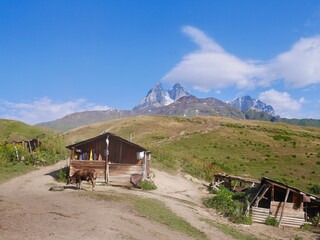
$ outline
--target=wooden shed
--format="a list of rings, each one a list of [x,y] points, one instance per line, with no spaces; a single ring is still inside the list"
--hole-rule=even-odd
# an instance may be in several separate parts
[[[315,196],[311,195],[300,190],[275,180],[267,178],[263,178],[258,192],[251,202],[251,212],[253,221],[256,222],[264,223],[268,216],[277,218],[279,227],[280,226],[301,227],[305,222],[320,213],[320,199]]]
[[[131,174],[141,174],[144,179],[149,176],[150,168],[151,152],[144,148],[127,140],[108,132],[95,137],[70,145],[66,147],[71,150],[70,161],[70,167],[69,174],[70,176],[76,171],[80,169],[95,169],[98,175],[97,182],[114,182],[118,183],[129,182]]]

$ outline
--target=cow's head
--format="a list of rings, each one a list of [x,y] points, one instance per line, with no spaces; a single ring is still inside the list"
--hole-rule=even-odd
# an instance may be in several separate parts
[[[75,183],[74,182],[74,178],[73,178],[69,176],[68,175],[67,181],[67,185]]]

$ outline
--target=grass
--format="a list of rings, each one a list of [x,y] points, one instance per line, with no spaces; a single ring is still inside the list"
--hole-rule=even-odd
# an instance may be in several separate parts
[[[148,191],[157,189],[157,187],[152,181],[144,180],[142,181],[138,184],[138,187],[142,189],[143,190]]]
[[[306,191],[314,184],[320,182],[320,175],[315,173],[320,172],[320,128],[302,127],[281,123],[275,123],[258,121],[240,120],[218,117],[208,117],[188,118],[169,116],[140,116],[130,118],[120,119],[91,125],[69,131],[63,135],[69,143],[78,140],[83,140],[97,135],[106,130],[110,131],[128,140],[129,133],[133,131],[133,142],[138,144],[152,151],[153,158],[151,163],[153,167],[170,172],[176,172],[181,169],[195,177],[211,181],[214,173],[223,171],[229,174],[259,179],[265,176],[289,184]]]
[[[63,139],[57,135],[57,131],[50,130],[42,127],[30,126],[22,122],[10,120],[0,120],[0,183],[10,179],[14,177],[22,175],[36,168],[37,166],[48,165],[52,164],[62,159],[65,159],[66,153],[65,145]],[[41,142],[41,146],[35,150],[32,155],[22,144],[16,144],[15,146],[10,142],[25,139],[32,139],[34,138],[39,138]]]
[[[43,127],[31,126],[21,122],[12,120],[8,120],[0,119],[0,142],[9,141],[19,140],[24,139],[39,138],[43,138],[54,133],[57,133],[57,131],[49,129]]]
[[[265,221],[265,224],[268,225],[273,226],[277,226],[278,225],[278,221],[277,218],[268,216]]]
[[[135,206],[138,211],[145,216],[160,223],[165,225],[170,228],[177,231],[184,233],[197,239],[206,239],[206,235],[199,230],[193,227],[187,222],[183,218],[179,217],[175,214],[161,202],[156,200],[150,199],[140,199],[134,203]]]
[[[240,120],[218,117],[206,117],[188,118],[172,116],[136,116],[138,117],[125,118],[89,125],[69,131],[62,134],[68,144],[101,134],[104,130],[110,131],[128,140],[130,132],[132,132],[134,142],[153,152],[152,167],[174,173],[181,169],[195,177],[211,181],[213,174],[221,171],[231,174],[259,179],[264,176],[272,178],[294,186],[306,191],[316,183],[320,183],[320,175],[315,173],[320,172],[320,128],[302,127],[281,123],[274,123],[259,121]],[[6,120],[0,120],[0,141],[22,139],[20,138],[46,137],[53,134],[43,128],[30,126],[16,121]]]
[[[36,169],[36,167],[28,165],[22,164],[6,163],[8,164],[0,166],[0,183],[2,183],[10,179],[27,173],[31,171]]]
[[[259,239],[254,236],[252,236],[241,232],[225,224],[219,223],[210,219],[206,218],[201,218],[200,220],[205,222],[210,225],[220,230],[224,233],[233,237],[234,239],[239,240],[257,240]]]
[[[104,201],[111,201],[119,203],[120,202],[132,207],[142,215],[149,219],[160,223],[175,231],[179,231],[196,239],[207,239],[207,237],[204,233],[190,225],[189,223],[182,218],[178,216],[174,213],[160,201],[148,198],[143,198],[130,194],[120,194],[110,191],[107,193],[96,192],[84,193],[79,193],[82,195],[93,198],[97,200]]]
[[[245,216],[243,211],[245,204],[244,206],[245,195],[241,194],[241,196],[238,192],[238,194],[232,192],[227,189],[222,187],[213,197],[204,200],[204,205],[209,208],[214,208],[220,213],[221,213],[231,221],[235,223],[240,223],[249,225],[252,224],[252,220],[250,216]]]

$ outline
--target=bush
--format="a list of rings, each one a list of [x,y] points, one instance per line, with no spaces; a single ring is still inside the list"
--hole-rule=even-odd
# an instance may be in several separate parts
[[[7,144],[0,145],[0,165],[10,162],[15,163],[22,163],[26,165],[32,165],[34,166],[51,164],[57,162],[58,160],[65,159],[66,154],[66,150],[64,146],[65,145],[61,137],[54,137],[56,138],[50,137],[52,138],[46,138],[41,140],[41,144],[34,152],[30,154],[27,148],[24,147],[23,144],[16,144],[14,145],[9,143]]]
[[[68,173],[69,171],[67,167],[64,168],[59,170],[56,175],[55,177],[58,182],[65,182],[67,181]]]
[[[267,217],[266,221],[265,219],[265,224],[268,225],[273,226],[277,226],[278,222],[278,220],[274,217],[269,217],[271,216]]]
[[[154,190],[158,188],[156,186],[152,181],[145,180],[141,181],[138,185],[138,187],[144,190]]]
[[[294,240],[303,240],[303,238],[299,236],[295,236]]]
[[[319,224],[320,220],[320,215],[316,215],[318,216],[313,217],[311,220],[314,226],[317,226]]]
[[[17,144],[15,147],[13,144],[5,144],[0,146],[0,158],[1,162],[17,162],[26,160],[26,156],[27,157],[30,155],[28,151],[26,149],[25,150],[21,144]]]
[[[307,231],[311,231],[312,229],[312,225],[308,223],[304,223],[303,226],[302,224],[300,228],[303,230]]]
[[[313,194],[320,194],[320,184],[313,184],[309,189],[309,191]]]
[[[209,208],[215,208],[218,212],[223,213],[225,217],[229,218],[232,222],[236,223],[251,224],[252,222],[251,217],[245,216],[244,213],[243,208],[244,210],[244,204],[234,199],[236,198],[237,199],[241,198],[239,194],[235,194],[223,187],[217,193],[217,195],[204,201],[204,205]]]

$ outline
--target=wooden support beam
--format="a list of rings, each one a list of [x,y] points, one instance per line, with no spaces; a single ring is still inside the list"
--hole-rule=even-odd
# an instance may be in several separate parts
[[[256,199],[259,195],[263,188],[264,189],[266,185],[267,184],[265,184],[261,186],[258,191],[254,198],[252,200],[250,204],[250,208],[252,206]]]
[[[27,143],[27,147],[29,147],[29,149],[28,149],[30,154],[34,154],[33,153],[31,145],[31,141],[28,140]]]
[[[110,179],[110,172],[109,161],[107,161],[107,170],[106,175],[107,179],[107,183],[109,183]]]
[[[280,227],[283,216],[283,214],[285,206],[286,203],[290,192],[290,190],[288,187],[287,190],[284,202],[283,203],[283,204],[280,217],[278,225],[278,227]]]
[[[107,135],[106,138],[106,155],[105,170],[104,175],[105,173],[105,183],[109,183],[109,143],[110,143],[109,139],[109,135]]]
[[[73,147],[71,151],[71,157],[70,155],[71,160],[72,160],[76,159],[74,157],[75,152]]]
[[[147,155],[145,150],[144,153],[144,163],[143,167],[144,165],[143,172],[143,178],[141,179],[146,180],[147,178]]]
[[[269,189],[270,187],[270,185],[264,185],[266,186],[264,190],[260,196],[258,196],[256,201],[254,205],[257,207],[258,207],[260,201],[264,196]]]

